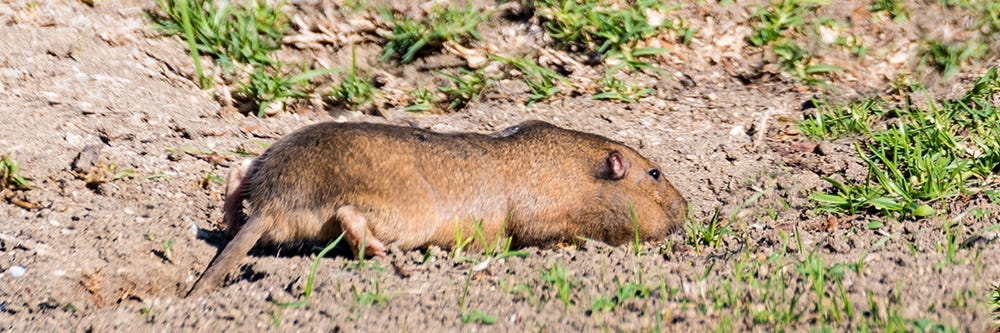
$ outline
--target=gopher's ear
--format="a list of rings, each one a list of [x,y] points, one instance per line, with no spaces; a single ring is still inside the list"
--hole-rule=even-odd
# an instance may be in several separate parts
[[[628,166],[625,162],[623,156],[616,150],[612,150],[609,154],[605,161],[604,169],[602,171],[602,176],[609,179],[616,180],[624,178],[628,170]]]

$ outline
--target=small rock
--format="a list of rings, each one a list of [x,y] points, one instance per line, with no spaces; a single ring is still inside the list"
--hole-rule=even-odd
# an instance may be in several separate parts
[[[832,44],[837,41],[838,33],[837,31],[829,27],[825,26],[821,26],[818,28],[821,41],[825,44]]]
[[[17,278],[24,276],[26,273],[26,268],[24,267],[19,265],[15,265],[10,267],[7,272],[12,276],[12,277]]]
[[[815,149],[816,153],[817,153],[823,156],[827,156],[833,153],[834,151],[834,146],[831,144],[826,142],[822,142],[816,146]]]
[[[742,125],[736,125],[729,131],[729,135],[734,136],[743,136],[747,133]]]

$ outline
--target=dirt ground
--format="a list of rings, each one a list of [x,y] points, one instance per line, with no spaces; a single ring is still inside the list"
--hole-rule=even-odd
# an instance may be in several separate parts
[[[888,221],[876,231],[866,227],[875,216],[859,216],[838,220],[816,212],[806,195],[829,186],[820,177],[835,174],[862,180],[867,170],[855,160],[851,141],[826,142],[820,150],[802,151],[797,145],[807,141],[793,125],[808,112],[809,99],[824,94],[836,102],[887,92],[902,76],[926,84],[933,98],[956,96],[991,65],[1000,65],[995,38],[990,54],[947,79],[919,63],[920,40],[929,37],[960,38],[967,14],[932,2],[906,2],[912,16],[905,22],[871,18],[865,1],[847,1],[823,7],[818,15],[850,23],[838,33],[860,37],[871,51],[860,59],[833,45],[816,46],[822,61],[844,67],[826,78],[828,86],[807,85],[769,64],[766,53],[748,44],[752,14],[761,1],[683,4],[668,15],[686,19],[697,32],[687,46],[668,33],[652,42],[671,51],[655,60],[663,76],[637,75],[633,79],[651,83],[657,92],[632,104],[593,100],[586,87],[526,107],[527,86],[515,79],[502,80],[480,99],[453,113],[415,114],[386,103],[379,117],[306,102],[274,117],[258,118],[222,105],[218,89],[200,90],[192,80],[193,66],[182,40],[154,32],[144,11],[157,9],[155,1],[29,1],[0,2],[0,151],[21,163],[20,174],[31,178],[34,188],[18,195],[34,209],[0,201],[0,331],[182,331],[236,329],[243,331],[613,331],[806,330],[830,324],[838,330],[859,330],[861,319],[894,311],[906,321],[935,323],[962,331],[982,332],[995,325],[987,293],[1000,282],[1000,252],[996,230],[981,232],[998,221],[1000,207],[988,201],[952,203],[951,215],[913,221]],[[223,185],[209,178],[223,175],[241,159],[236,150],[259,154],[265,146],[302,125],[325,121],[362,121],[407,124],[439,131],[493,132],[526,119],[539,119],[623,141],[665,167],[664,174],[689,201],[693,223],[707,223],[718,208],[733,231],[716,247],[687,245],[684,230],[643,247],[638,257],[628,248],[589,243],[577,247],[527,248],[528,256],[490,262],[457,260],[445,251],[391,251],[388,257],[359,263],[342,253],[321,259],[312,298],[305,308],[284,308],[273,302],[296,300],[317,250],[311,245],[256,248],[246,260],[240,277],[209,297],[182,298],[227,238],[220,228]],[[743,261],[765,262],[778,252],[798,260],[813,252],[828,264],[863,262],[863,268],[845,274],[842,287],[858,313],[853,319],[820,320],[808,303],[815,297],[804,280],[791,278],[781,292],[801,294],[801,302],[785,299],[786,307],[802,310],[800,318],[783,327],[760,326],[736,304],[726,304],[720,294]],[[358,63],[403,86],[432,77],[432,69],[464,65],[462,58],[441,50],[409,65],[378,61],[379,41],[372,33],[356,32]],[[545,37],[537,18],[497,14],[481,26],[484,40],[471,44],[514,52],[537,50],[565,53]],[[350,63],[350,48],[342,41],[307,46],[288,43],[280,53],[284,59],[343,68]],[[308,25],[345,18],[336,3],[290,0],[285,11]],[[961,220],[959,263],[941,266],[944,219]],[[622,299],[611,311],[597,311],[592,305],[601,297],[612,297],[623,282],[637,281],[654,287],[641,297]],[[555,265],[564,267],[571,286],[567,304],[561,301],[543,273]],[[80,154],[93,157],[103,174],[82,175],[73,171]],[[575,83],[602,72],[588,65],[568,76]],[[495,318],[493,325],[461,319],[475,311]],[[795,276],[790,266],[752,274]],[[978,218],[964,213],[973,207],[993,209]],[[291,37],[310,28],[297,26]],[[774,306],[766,302],[748,308]]]

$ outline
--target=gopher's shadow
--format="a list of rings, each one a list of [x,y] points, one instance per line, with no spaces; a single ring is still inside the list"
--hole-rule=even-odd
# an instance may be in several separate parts
[[[287,244],[280,244],[258,243],[248,252],[247,256],[262,257],[295,258],[302,258],[309,261],[312,254],[317,254],[330,243],[329,242],[309,241],[301,241]],[[213,230],[198,228],[197,238],[204,241],[215,248],[215,253],[212,260],[213,263],[232,238],[227,231],[218,229]],[[241,263],[238,274],[225,283],[226,285],[240,281],[256,282],[267,276],[266,272],[255,270],[252,263]],[[353,258],[353,254],[347,243],[343,241],[323,257],[331,258],[340,257]]]

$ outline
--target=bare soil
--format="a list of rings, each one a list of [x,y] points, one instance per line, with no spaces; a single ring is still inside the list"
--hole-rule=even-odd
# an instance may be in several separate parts
[[[995,38],[991,53],[947,80],[918,62],[923,38],[962,38],[969,13],[932,2],[906,2],[912,16],[903,23],[871,16],[864,1],[839,1],[811,14],[850,23],[837,33],[859,37],[871,51],[859,59],[838,46],[813,43],[819,61],[845,68],[826,77],[829,86],[809,86],[781,71],[761,49],[748,45],[753,11],[763,1],[685,4],[668,15],[686,19],[697,32],[688,46],[668,32],[648,43],[671,51],[654,59],[664,75],[636,74],[629,79],[650,83],[657,92],[631,104],[592,100],[593,82],[526,108],[528,88],[517,79],[503,80],[482,97],[457,112],[406,113],[390,91],[440,79],[432,70],[466,65],[463,57],[435,49],[410,65],[378,61],[381,41],[373,31],[352,31],[335,23],[378,16],[341,11],[337,1],[290,1],[285,12],[299,20],[289,36],[301,36],[324,23],[347,38],[285,44],[281,58],[313,66],[348,67],[354,41],[360,66],[378,74],[387,92],[373,116],[315,102],[298,104],[273,117],[257,118],[227,104],[222,89],[200,90],[192,80],[194,68],[182,40],[154,32],[144,12],[157,9],[155,1],[34,1],[0,2],[0,151],[21,163],[20,173],[33,179],[34,189],[16,194],[26,207],[0,201],[0,331],[217,331],[234,328],[243,331],[579,331],[699,331],[754,328],[754,318],[719,303],[720,282],[733,275],[740,259],[765,262],[772,254],[787,251],[789,258],[803,258],[812,251],[828,264],[863,262],[860,272],[847,272],[842,284],[860,317],[876,315],[890,305],[906,320],[926,319],[962,331],[985,331],[994,324],[987,293],[1000,281],[1000,252],[997,231],[981,232],[1000,218],[995,203],[954,201],[948,214],[923,220],[893,221],[874,231],[867,227],[874,216],[834,217],[815,213],[807,194],[828,188],[823,175],[862,180],[868,170],[856,161],[851,141],[824,142],[819,150],[793,126],[809,112],[808,100],[822,94],[837,102],[888,92],[902,77],[927,84],[931,97],[943,98],[962,93],[988,66],[1000,64]],[[529,118],[619,139],[665,166],[664,175],[688,198],[694,223],[706,223],[718,209],[732,231],[717,248],[687,244],[684,230],[642,247],[638,257],[628,248],[589,243],[577,247],[527,248],[529,256],[489,262],[458,260],[443,250],[391,252],[388,257],[359,263],[344,252],[321,259],[314,295],[304,308],[284,308],[271,301],[293,301],[302,292],[317,244],[277,247],[259,246],[246,261],[240,277],[218,292],[203,298],[181,298],[227,239],[220,227],[223,185],[211,180],[243,159],[233,151],[262,152],[265,146],[300,126],[321,121],[362,121],[407,124],[440,131],[494,131]],[[584,55],[563,51],[545,36],[538,18],[496,14],[480,27],[484,38],[466,47],[497,52],[546,52],[583,60]],[[784,290],[800,292],[803,317],[784,328],[798,331],[826,323],[851,331],[860,329],[857,320],[821,320],[807,304],[815,297],[806,281],[792,278]],[[597,297],[613,297],[619,284],[639,280],[654,287],[646,297],[626,300],[607,313],[592,308]],[[959,220],[960,263],[944,265],[942,222]],[[572,287],[568,304],[563,303],[541,273],[556,264],[565,268]],[[591,82],[603,74],[599,67],[584,65],[568,75],[572,82]],[[463,323],[462,316],[476,310],[496,318],[495,324]],[[73,171],[81,155],[95,157],[93,170]],[[381,295],[385,300],[365,306],[365,295]],[[982,217],[967,213],[975,207],[992,210]],[[420,12],[419,6],[394,5],[400,10]]]

